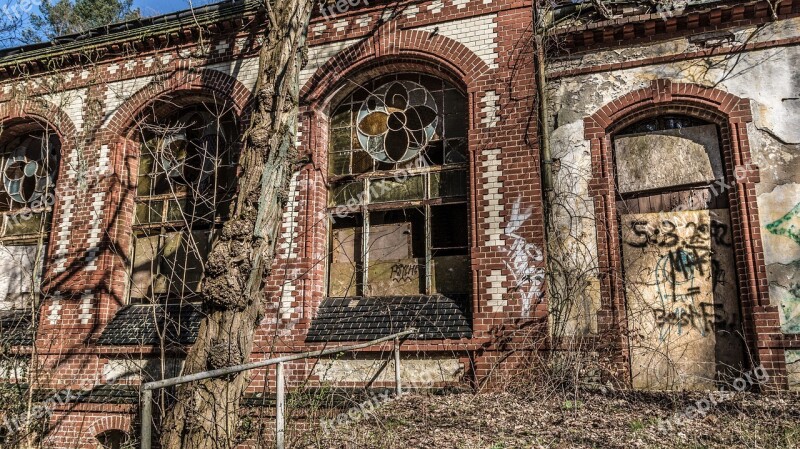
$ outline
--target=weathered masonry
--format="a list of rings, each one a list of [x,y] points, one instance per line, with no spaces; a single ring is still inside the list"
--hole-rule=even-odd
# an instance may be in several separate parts
[[[639,388],[677,389],[712,388],[759,364],[771,375],[769,388],[800,389],[800,133],[795,123],[800,117],[800,1],[701,1],[679,9],[653,9],[635,2],[609,1],[608,18],[579,2],[561,2],[544,19],[549,32],[544,89],[536,89],[531,3],[494,0],[428,0],[399,3],[370,2],[339,14],[315,14],[310,25],[308,61],[299,81],[303,102],[296,145],[299,155],[286,200],[277,259],[267,286],[268,299],[251,360],[376,338],[414,326],[419,332],[403,346],[404,380],[429,386],[474,385],[511,373],[543,355],[570,359],[579,349],[593,368],[587,377]],[[135,431],[140,382],[176,375],[204,317],[200,293],[206,254],[220,232],[235,186],[240,135],[245,131],[257,73],[259,36],[264,22],[256,2],[233,1],[66,37],[50,43],[0,52],[0,216],[0,336],[4,344],[0,372],[5,382],[30,385],[42,399],[67,387],[82,394],[71,402],[52,401],[45,437],[52,447],[109,447]],[[365,385],[375,377],[381,354],[374,348],[346,358],[293,362],[286,367],[290,382],[343,386]],[[253,397],[270,389],[273,373],[256,372],[250,388]],[[541,159],[539,119],[544,119],[553,160]],[[549,97],[547,118],[536,113],[541,91]],[[553,186],[542,185],[542,167],[553,172]]]

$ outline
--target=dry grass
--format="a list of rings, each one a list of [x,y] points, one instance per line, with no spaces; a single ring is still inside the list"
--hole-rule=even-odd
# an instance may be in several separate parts
[[[698,449],[767,448],[783,449],[800,448],[800,396],[783,394],[778,396],[743,393],[717,405],[705,416],[677,424],[672,431],[659,431],[658,421],[669,417],[708,395],[700,393],[678,394],[619,392],[580,392],[569,394],[537,392],[517,393],[456,394],[445,396],[407,396],[387,402],[358,421],[337,427],[327,435],[306,433],[305,442],[296,441],[294,447],[410,449],[415,448],[552,448],[556,449],[591,448],[682,448]]]

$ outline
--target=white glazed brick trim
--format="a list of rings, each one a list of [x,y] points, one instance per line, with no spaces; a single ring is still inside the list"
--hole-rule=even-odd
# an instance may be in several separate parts
[[[434,14],[437,14],[441,12],[443,8],[444,4],[443,5],[443,0],[436,0],[427,6],[428,11],[430,11]]]
[[[215,50],[219,53],[223,53],[228,49],[230,48],[230,44],[226,41],[222,41],[215,46]]]
[[[312,47],[309,49],[308,62],[305,67],[300,73],[299,77],[301,87],[313,76],[314,72],[322,66],[329,60],[343,50],[360,40],[357,39],[348,40],[325,44]]]
[[[496,14],[490,14],[481,16],[430,25],[418,28],[418,30],[433,32],[438,28],[438,33],[444,36],[452,39],[464,45],[483,60],[492,70],[498,67],[497,61],[496,24]],[[435,2],[428,6],[430,10]]]
[[[367,27],[371,21],[371,17],[369,15],[365,15],[360,17],[356,20],[356,22],[359,27]]]
[[[103,127],[107,126],[114,114],[121,105],[139,91],[146,86],[153,80],[154,76],[145,76],[147,77],[136,78],[129,80],[107,83],[106,87],[104,109],[104,113],[105,117]]]
[[[100,248],[100,243],[102,240],[102,220],[104,213],[103,211],[105,203],[106,191],[100,191],[92,194],[91,229],[87,243],[88,245],[85,271],[95,271],[97,268],[97,261]],[[97,172],[102,175],[107,173],[109,166],[109,154],[110,150],[108,145],[102,145],[100,149],[100,155],[98,161]]]
[[[76,196],[74,190],[60,197],[62,204],[61,210],[62,212],[60,222],[56,229],[57,237],[55,251],[55,264],[54,273],[61,273],[66,270],[66,266],[68,250],[70,246],[70,236]],[[67,159],[67,165],[65,185],[74,186],[77,178],[78,162],[78,150],[73,148]]]
[[[484,95],[483,102],[484,100],[484,105],[480,111],[487,115],[480,122],[490,128],[497,126],[499,119],[499,113],[498,115],[499,106],[498,101],[500,96],[493,90],[488,90]]]
[[[419,7],[416,5],[411,5],[406,8],[403,12],[404,15],[409,18],[414,18],[419,12]]]
[[[258,74],[258,57],[223,62],[206,66],[204,68],[219,71],[236,79],[246,88],[252,92],[255,86]]]
[[[484,232],[488,239],[486,246],[501,246],[504,244],[502,238],[504,229],[501,225],[503,220],[501,215],[503,211],[501,203],[502,196],[499,191],[503,184],[499,179],[502,172],[500,168],[501,163],[500,158],[500,149],[485,150],[483,154],[487,156],[487,160],[481,162],[482,170],[482,186],[485,190],[484,199],[488,201],[489,205],[484,209],[488,212],[488,216],[485,221],[488,225]]]
[[[298,220],[297,211],[300,205],[298,200],[299,172],[295,172],[290,181],[289,192],[289,196],[286,207],[282,215],[282,220],[279,250],[282,254],[284,260],[291,261],[295,261],[299,258],[298,225]],[[280,312],[282,319],[289,320],[294,310],[292,303],[294,298],[293,293],[297,290],[293,282],[297,274],[289,270],[286,275],[287,279],[283,283],[282,288],[280,306]]]
[[[47,318],[50,325],[56,325],[60,317],[60,312],[62,308],[61,300],[61,296],[60,292],[55,292],[51,299],[51,303],[48,309],[48,314]]]
[[[315,38],[316,37],[321,36],[324,32],[327,27],[327,23],[325,22],[321,22],[316,24],[311,27],[311,30]]]
[[[504,291],[503,284],[507,280],[506,277],[501,270],[492,270],[487,279],[490,286],[488,291],[490,299],[487,301],[487,305],[491,308],[492,312],[503,312],[503,307],[507,305],[508,301],[503,298]]]
[[[43,98],[50,103],[61,109],[70,119],[75,127],[77,132],[81,133],[83,122],[83,113],[84,99],[87,95],[87,88],[81,88],[79,89],[73,89],[46,95]]]
[[[336,32],[340,32],[344,30],[347,26],[348,22],[346,19],[338,19],[340,20],[335,21],[333,25],[333,29],[334,28]]]
[[[454,5],[458,8],[456,9],[461,9],[465,8],[469,0],[453,0],[453,5]]]
[[[81,324],[88,324],[92,316],[91,311],[94,296],[91,290],[85,290],[81,297],[80,312],[79,317]]]

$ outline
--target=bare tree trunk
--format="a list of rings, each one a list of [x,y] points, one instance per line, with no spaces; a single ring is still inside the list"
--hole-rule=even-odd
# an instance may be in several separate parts
[[[246,362],[252,348],[255,330],[263,314],[263,286],[274,257],[276,241],[293,165],[297,159],[295,148],[296,125],[299,96],[298,73],[305,61],[306,31],[312,8],[310,0],[276,0],[274,5],[265,4],[270,23],[260,53],[260,71],[255,90],[255,102],[250,126],[243,139],[237,197],[231,207],[231,215],[211,250],[206,265],[203,291],[205,316],[200,328],[198,338],[188,354],[184,371],[188,374]],[[167,414],[161,437],[162,447],[196,449],[233,447],[239,421],[238,411],[241,399],[249,382],[249,374],[243,373],[232,377],[210,379],[180,386],[177,393],[177,400]]]

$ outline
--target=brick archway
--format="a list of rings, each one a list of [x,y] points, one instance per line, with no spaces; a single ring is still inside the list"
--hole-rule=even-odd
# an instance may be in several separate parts
[[[763,258],[755,184],[759,182],[758,168],[752,161],[746,124],[752,122],[750,101],[720,90],[687,83],[674,83],[668,80],[656,80],[648,87],[627,94],[605,105],[584,121],[585,138],[590,141],[592,164],[592,177],[589,183],[589,193],[594,198],[597,230],[598,260],[601,275],[602,303],[598,321],[601,328],[619,330],[620,341],[616,342],[621,349],[620,363],[626,366],[629,359],[627,344],[622,336],[627,325],[625,317],[626,307],[620,250],[620,230],[617,215],[617,199],[613,141],[614,134],[629,125],[641,120],[664,114],[678,114],[699,118],[718,125],[721,133],[721,151],[725,167],[725,179],[734,186],[727,193],[729,197],[738,283],[746,342],[755,357],[770,373],[773,386],[786,388],[786,368],[781,348],[772,339],[772,335],[780,335],[778,307],[770,305],[766,269]]]
[[[247,119],[247,106],[252,98],[252,93],[236,79],[219,71],[210,69],[201,69],[194,71],[181,70],[173,72],[166,80],[149,84],[134,94],[119,107],[109,119],[105,130],[110,137],[125,136],[129,133],[137,119],[148,106],[158,99],[167,95],[183,91],[190,92],[196,92],[220,99],[230,105],[243,124]]]
[[[352,78],[358,74],[385,63],[404,69],[418,68],[421,63],[440,74],[450,74],[451,79],[457,80],[465,86],[467,93],[478,90],[478,80],[492,69],[478,56],[461,43],[441,35],[419,30],[389,31],[390,27],[386,27],[370,38],[366,38],[339,53],[317,69],[308,81],[302,87],[301,96],[307,104],[314,105],[329,98],[334,89],[343,80]]]

